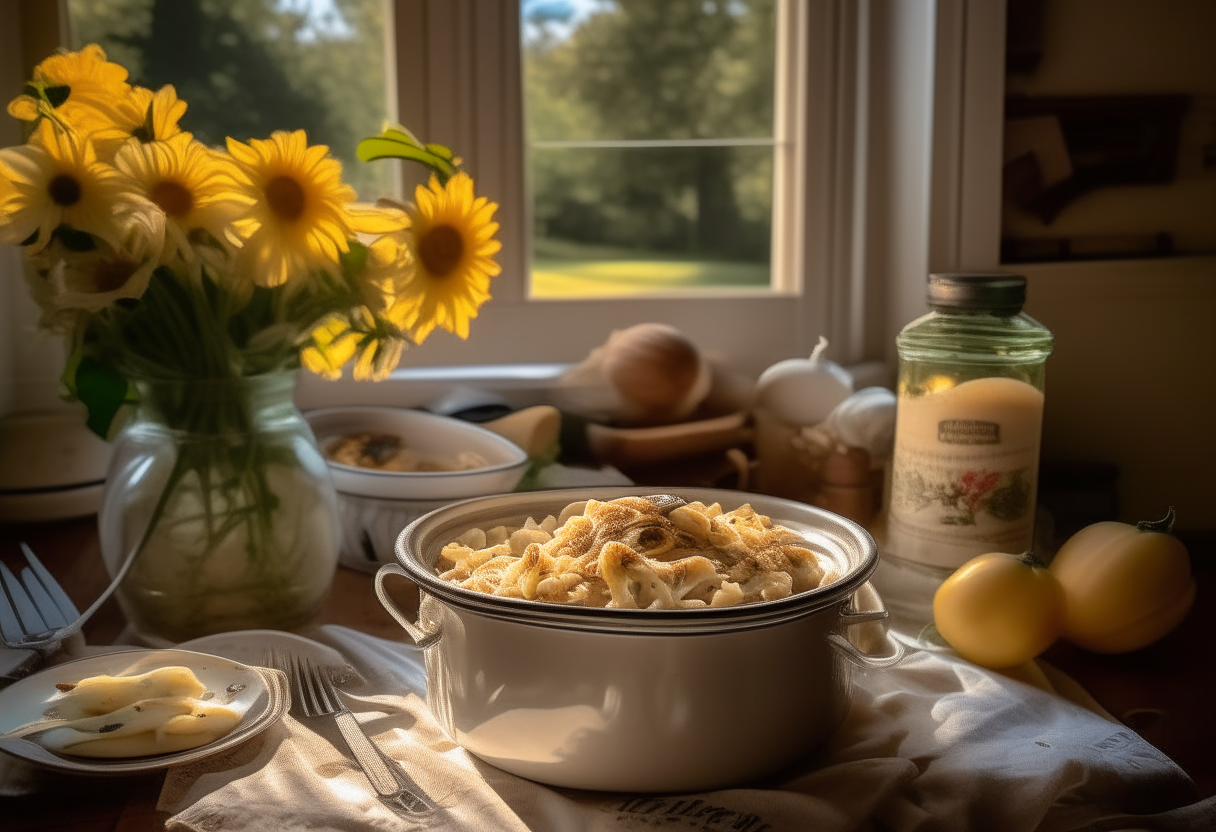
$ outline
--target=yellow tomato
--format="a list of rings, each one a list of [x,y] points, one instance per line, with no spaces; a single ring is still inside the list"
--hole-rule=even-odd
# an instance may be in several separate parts
[[[1064,622],[1064,594],[1055,577],[1045,565],[1028,553],[1021,555],[990,553],[973,558],[955,571],[937,589],[933,602],[934,621],[940,635],[963,657],[985,667],[1000,669],[1019,665],[1037,656],[1058,638]]]
[[[1052,561],[1051,570],[1065,590],[1066,612],[1063,636],[1080,647],[1099,653],[1120,653],[1139,649],[1163,637],[1180,623],[1195,601],[1196,585],[1185,546],[1170,533],[1174,519],[1173,507],[1162,521],[1133,524],[1100,522],[1082,529],[1066,541]]]

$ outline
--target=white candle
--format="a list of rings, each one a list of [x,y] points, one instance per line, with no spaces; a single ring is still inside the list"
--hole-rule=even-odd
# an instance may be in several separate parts
[[[994,551],[1017,553],[1031,549],[1044,394],[1029,383],[1010,378],[990,377],[971,380],[917,397],[901,396],[898,403],[886,547],[893,556],[931,566],[954,569],[976,555]]]

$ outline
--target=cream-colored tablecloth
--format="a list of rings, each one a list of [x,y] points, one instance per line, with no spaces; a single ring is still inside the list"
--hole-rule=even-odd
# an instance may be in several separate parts
[[[978,668],[945,651],[914,649],[897,667],[857,672],[849,716],[828,747],[772,782],[706,793],[661,795],[587,793],[548,788],[507,774],[467,754],[444,734],[425,707],[425,679],[418,650],[332,625],[314,634],[320,650],[332,648],[362,676],[364,696],[349,698],[350,706],[391,756],[403,763],[441,809],[421,824],[403,820],[378,803],[360,770],[345,754],[333,726],[308,720],[308,728],[291,716],[228,755],[169,772],[158,807],[173,814],[170,830],[350,830],[389,829],[587,831],[645,830],[747,832],[862,830],[979,830],[1216,830],[1216,799],[1197,801],[1192,782],[1175,764],[1131,730],[1088,706],[1084,693],[1047,667],[1062,695]]]

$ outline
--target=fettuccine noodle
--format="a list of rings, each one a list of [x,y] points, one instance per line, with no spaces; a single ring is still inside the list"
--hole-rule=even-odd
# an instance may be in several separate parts
[[[549,516],[538,522],[531,518],[521,527],[473,528],[441,550],[440,577],[461,587],[493,595],[564,604],[610,608],[675,609],[730,606],[782,598],[827,584],[837,577],[829,561],[813,552],[803,535],[775,523],[746,504],[726,513],[719,505],[696,502],[668,510],[643,497],[626,497],[608,501],[591,500],[569,504],[558,517]]]

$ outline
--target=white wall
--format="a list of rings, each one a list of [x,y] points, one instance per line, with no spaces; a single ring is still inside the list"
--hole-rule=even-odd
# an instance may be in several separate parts
[[[15,246],[0,245],[0,416],[15,411],[64,410],[70,407],[59,398],[59,378],[65,358],[65,347],[62,339],[38,329],[39,310],[30,298],[22,273],[23,264],[20,251]],[[47,3],[40,7],[4,0],[0,4],[0,105],[4,105],[18,94],[26,79],[23,64],[24,51],[30,44],[22,42],[22,11],[40,13],[54,22],[53,6]],[[20,123],[0,110],[0,148],[21,143]],[[49,52],[52,47],[48,43],[30,47],[35,51]]]
[[[1176,506],[1179,530],[1216,530],[1216,297],[1216,258],[1180,258],[1149,261],[1053,264],[1020,267],[1030,280],[1027,312],[1050,328],[1056,337],[1055,350],[1048,363],[1043,458],[1050,461],[1112,462],[1119,467],[1118,493],[1121,519],[1127,522],[1161,518],[1170,504]]]
[[[1177,507],[1179,530],[1216,531],[1216,289],[1216,256],[1020,265],[1006,267],[1030,277],[1028,312],[1054,331],[1057,345],[1048,366],[1043,459],[1050,461],[1097,461],[1117,464],[1120,519],[1130,522],[1163,517],[1168,504]],[[1043,60],[1032,75],[1010,77],[1009,92],[1030,95],[1185,94],[1209,98],[1216,93],[1216,2],[1202,0],[1053,0],[1044,6]],[[1048,227],[1005,205],[1004,228],[1023,237],[1174,232],[1179,241],[1197,241],[1209,253],[1216,238],[1216,168],[1196,170],[1184,141],[1178,178],[1171,184],[1103,188],[1078,198]],[[1208,141],[1216,141],[1216,122],[1208,106]]]

